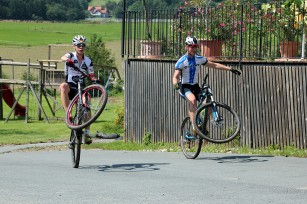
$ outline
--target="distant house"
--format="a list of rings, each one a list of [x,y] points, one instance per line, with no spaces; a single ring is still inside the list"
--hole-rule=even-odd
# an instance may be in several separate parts
[[[101,6],[88,6],[88,11],[90,16],[92,17],[103,18],[107,18],[109,17],[109,13],[107,9]]]

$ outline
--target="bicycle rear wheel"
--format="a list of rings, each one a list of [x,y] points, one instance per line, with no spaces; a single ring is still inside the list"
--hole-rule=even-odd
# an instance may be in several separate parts
[[[182,151],[186,158],[191,159],[196,159],[199,154],[201,150],[202,144],[202,140],[198,135],[194,136],[193,133],[192,125],[190,121],[190,117],[186,117],[183,121],[181,126],[181,130],[180,139],[181,147]]]
[[[80,159],[81,153],[82,135],[82,130],[71,130],[71,133],[69,147],[71,149],[71,153],[72,159],[73,168],[78,168],[79,166]]]
[[[194,124],[196,128],[199,135],[203,138],[213,143],[224,143],[228,142],[232,140],[236,137],[239,132],[240,128],[240,121],[238,116],[234,110],[230,107],[225,104],[218,103],[216,102],[214,107],[214,103],[209,103],[204,105],[197,109],[195,116],[195,121],[204,121],[204,124]],[[206,117],[205,115],[209,115]]]
[[[82,92],[82,100],[83,104],[79,106],[79,100],[80,96],[78,95],[75,96],[70,103],[66,112],[65,120],[66,124],[70,129],[75,130],[84,128],[88,126],[96,120],[100,115],[104,109],[107,102],[107,93],[105,87],[96,83],[85,88]],[[71,121],[71,116],[73,116],[77,114],[78,112],[78,117],[79,121],[77,122]]]

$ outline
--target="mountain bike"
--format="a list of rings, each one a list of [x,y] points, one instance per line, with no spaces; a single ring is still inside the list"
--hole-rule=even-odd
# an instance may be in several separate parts
[[[210,142],[215,143],[224,143],[228,142],[232,140],[238,135],[240,128],[240,121],[238,116],[236,112],[229,106],[223,103],[216,102],[213,96],[212,91],[210,87],[206,82],[209,75],[207,73],[202,84],[200,93],[198,97],[198,106],[195,114],[194,123],[192,127],[190,117],[186,117],[183,121],[181,126],[181,130],[180,137],[181,148],[186,158],[191,159],[195,159],[199,154],[201,150],[204,139]],[[193,126],[195,127],[197,133],[198,134],[194,135],[193,130]]]
[[[108,95],[105,87],[97,83],[97,81],[92,81],[89,76],[84,73],[77,67],[73,66],[75,70],[80,72],[82,75],[79,79],[77,85],[77,94],[71,101],[66,112],[65,120],[66,124],[71,130],[70,140],[69,145],[70,150],[71,148],[73,167],[78,168],[79,166],[81,150],[82,138],[83,133],[82,129],[88,126],[96,120],[100,115],[104,109],[107,102]],[[85,78],[91,82],[91,85],[84,87]]]

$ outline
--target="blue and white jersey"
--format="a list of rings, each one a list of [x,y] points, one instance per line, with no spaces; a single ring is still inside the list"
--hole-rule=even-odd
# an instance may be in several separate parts
[[[92,62],[88,57],[84,55],[82,62],[79,63],[78,59],[77,58],[76,52],[73,52],[65,54],[65,56],[73,61],[76,67],[77,66],[83,73],[88,74],[93,74],[94,72],[94,70]],[[65,64],[65,74],[66,82],[70,82],[76,84],[79,80],[80,77],[82,77],[82,74],[71,67],[70,67]],[[80,63],[80,67],[79,65]]]
[[[181,83],[184,84],[189,84],[193,85],[198,83],[197,80],[198,73],[199,71],[200,65],[203,65],[207,63],[207,58],[203,56],[196,55],[191,58],[186,54],[185,54],[176,62],[175,67],[176,70],[181,70]]]

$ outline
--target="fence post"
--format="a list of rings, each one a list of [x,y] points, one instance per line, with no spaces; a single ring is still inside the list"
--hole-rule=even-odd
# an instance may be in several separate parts
[[[124,57],[125,53],[125,28],[126,12],[126,0],[123,0],[123,5],[122,20],[122,33],[121,48],[121,52],[122,58]]]
[[[2,84],[0,84],[0,120],[4,119],[3,118],[3,110],[2,95]],[[2,66],[0,63],[0,80],[2,77]],[[0,58],[0,62],[2,60],[1,56]]]
[[[242,63],[243,47],[243,10],[244,8],[242,3],[241,5],[241,21],[240,36],[240,46],[239,61],[239,67],[242,71]]]
[[[263,12],[261,8],[261,4],[259,4],[259,8],[261,9],[260,22],[260,35],[259,50],[259,55],[258,59],[261,59],[262,57],[262,33],[263,21],[261,17],[262,15],[263,17]]]
[[[303,31],[302,38],[302,42],[301,55],[301,59],[304,59],[305,57],[305,35],[304,28],[301,30]],[[303,12],[303,20],[305,16],[305,1],[303,1],[303,9],[304,7]],[[303,21],[304,23],[304,20]]]

